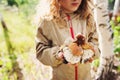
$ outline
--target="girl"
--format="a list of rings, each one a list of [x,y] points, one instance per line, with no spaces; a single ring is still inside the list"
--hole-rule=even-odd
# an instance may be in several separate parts
[[[46,65],[52,66],[53,70],[53,79],[51,80],[91,80],[90,71],[90,63],[82,64],[78,63],[77,68],[77,70],[74,65],[70,65],[66,64],[63,63],[64,53],[63,51],[63,53],[59,50],[61,50],[61,45],[63,45],[67,43],[69,46],[69,42],[72,42],[72,39],[69,37],[72,37],[77,34],[80,33],[85,36],[86,42],[90,43],[93,47],[94,46],[95,53],[98,57],[99,53],[98,48],[98,41],[95,25],[92,13],[90,5],[89,7],[90,0],[39,0],[41,1],[37,9],[37,18],[39,18],[35,21],[38,22],[39,27],[38,28],[36,38],[36,54],[39,61]],[[79,47],[75,46],[77,47],[73,48],[77,50]],[[70,27],[72,27],[71,31],[70,33]],[[71,34],[72,32],[72,36]]]

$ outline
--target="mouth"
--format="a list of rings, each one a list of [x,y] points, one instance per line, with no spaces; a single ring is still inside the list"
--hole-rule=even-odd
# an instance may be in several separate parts
[[[78,6],[80,4],[76,3],[72,3],[73,6]]]

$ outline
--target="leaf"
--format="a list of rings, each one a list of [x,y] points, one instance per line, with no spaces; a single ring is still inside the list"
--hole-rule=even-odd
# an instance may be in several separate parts
[[[120,22],[120,17],[117,17],[117,22]]]
[[[9,70],[13,69],[12,68],[12,63],[10,62],[6,62],[6,68]]]
[[[120,52],[120,44],[116,46],[114,52]]]
[[[1,61],[0,59],[0,67],[2,67],[3,63],[2,59]]]
[[[92,66],[97,67],[99,66],[100,62],[100,60],[99,59],[95,59],[92,63]]]
[[[120,31],[120,27],[118,26],[117,26],[114,28],[118,31]]]

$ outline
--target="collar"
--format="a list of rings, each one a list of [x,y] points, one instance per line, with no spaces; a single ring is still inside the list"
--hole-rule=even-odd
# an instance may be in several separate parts
[[[79,19],[79,15],[75,14],[76,13],[71,13],[67,14],[63,11],[61,11],[60,14],[61,18],[65,20],[67,20],[67,15],[69,15],[71,19]]]

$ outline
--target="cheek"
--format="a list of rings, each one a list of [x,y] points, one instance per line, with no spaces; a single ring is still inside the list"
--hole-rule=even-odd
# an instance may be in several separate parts
[[[82,0],[79,0],[80,5],[82,2]]]
[[[70,3],[70,0],[58,0],[61,5],[63,4],[67,4]]]
[[[65,7],[63,8],[69,7],[69,4],[65,1],[60,1],[60,3],[61,7]]]

